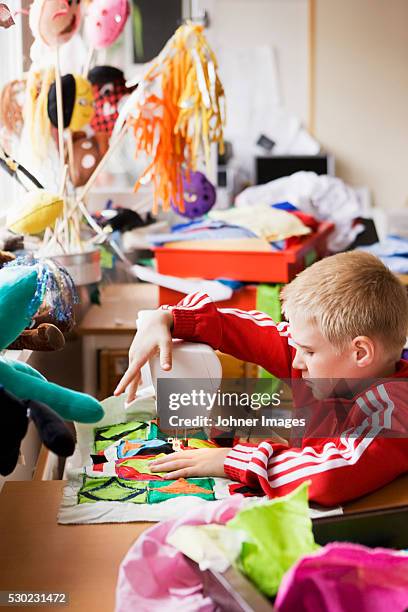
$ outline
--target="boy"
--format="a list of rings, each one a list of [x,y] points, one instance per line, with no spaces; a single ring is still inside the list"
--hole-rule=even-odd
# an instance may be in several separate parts
[[[289,447],[282,442],[264,441],[257,446],[240,444],[231,449],[203,449],[174,453],[154,462],[154,470],[167,472],[167,478],[202,476],[228,476],[272,497],[288,493],[304,481],[310,481],[309,495],[311,500],[329,506],[346,502],[383,486],[408,470],[408,395],[404,378],[408,378],[408,362],[400,359],[408,328],[408,299],[405,289],[395,276],[374,256],[358,251],[338,254],[319,261],[299,274],[281,293],[283,310],[289,323],[276,324],[265,313],[227,308],[217,308],[206,294],[189,295],[177,305],[153,311],[138,330],[129,352],[129,367],[114,393],[118,394],[128,388],[128,401],[133,399],[138,385],[141,367],[158,348],[162,369],[171,369],[171,335],[184,340],[202,342],[240,359],[256,363],[280,378],[303,379],[312,392],[314,415],[323,415],[333,409],[338,413],[340,395],[342,430],[331,437],[313,437],[309,434],[298,445]],[[338,379],[347,380],[348,396],[338,384]]]

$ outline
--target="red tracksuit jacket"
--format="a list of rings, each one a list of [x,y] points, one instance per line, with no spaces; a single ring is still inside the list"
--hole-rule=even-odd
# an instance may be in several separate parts
[[[303,481],[310,481],[309,499],[326,506],[343,503],[378,489],[408,470],[408,394],[404,392],[408,387],[401,379],[408,378],[408,362],[401,360],[397,365],[396,372],[392,377],[379,382],[350,400],[343,400],[348,404],[342,434],[327,438],[307,436],[293,447],[265,440],[258,445],[241,444],[235,445],[225,460],[224,468],[228,477],[261,491],[271,498],[289,493]],[[277,324],[265,313],[228,308],[216,308],[210,297],[203,293],[188,295],[172,310],[174,320],[173,337],[207,344],[214,348],[243,360],[258,364],[279,378],[301,378],[301,372],[291,367],[296,350],[292,344],[288,323]],[[316,401],[316,414],[324,415],[333,400]]]

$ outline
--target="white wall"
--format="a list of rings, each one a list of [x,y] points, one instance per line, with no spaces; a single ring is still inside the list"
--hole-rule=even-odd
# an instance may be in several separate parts
[[[408,6],[407,0],[316,0],[316,81],[315,136],[336,158],[336,173],[347,182],[370,187],[376,205],[389,209],[407,206],[408,202]]]

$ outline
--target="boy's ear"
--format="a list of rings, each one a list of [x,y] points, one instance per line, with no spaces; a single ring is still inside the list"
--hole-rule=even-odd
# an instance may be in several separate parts
[[[375,356],[375,345],[372,339],[366,336],[357,336],[352,340],[353,356],[355,363],[356,367],[366,367],[372,364]]]

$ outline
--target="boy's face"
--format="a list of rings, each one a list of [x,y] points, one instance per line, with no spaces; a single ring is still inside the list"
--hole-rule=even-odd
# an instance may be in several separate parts
[[[357,368],[353,359],[352,345],[348,345],[341,350],[331,344],[322,334],[316,325],[300,317],[290,317],[291,336],[296,348],[296,354],[292,364],[294,368],[300,370],[303,378],[311,388],[314,396],[320,399],[330,396],[340,379],[361,377],[361,371]]]

